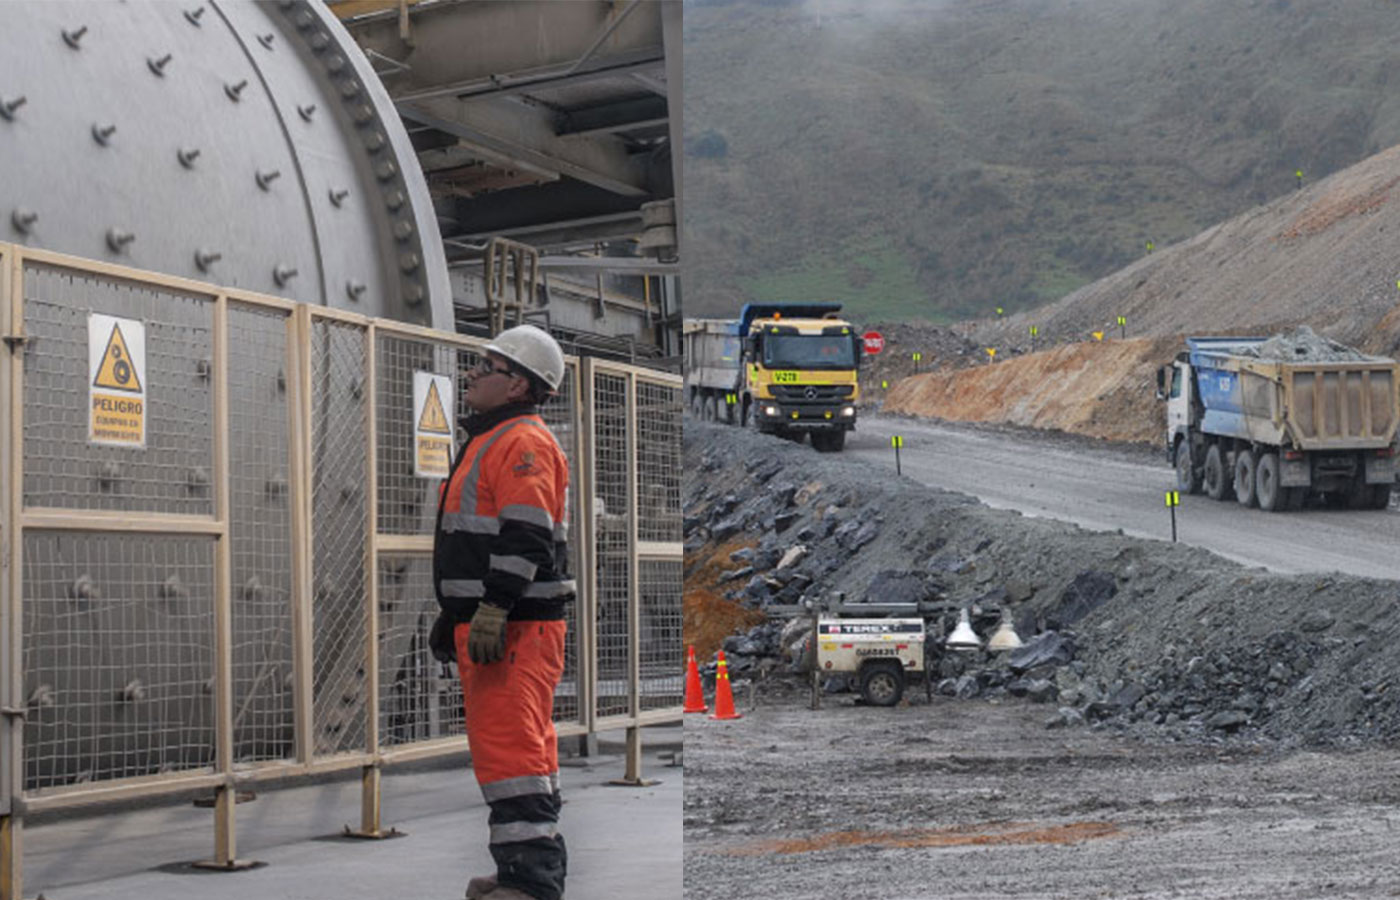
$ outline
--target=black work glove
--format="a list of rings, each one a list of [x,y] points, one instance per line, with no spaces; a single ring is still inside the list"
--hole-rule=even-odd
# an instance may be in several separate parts
[[[456,662],[455,633],[455,621],[444,611],[440,611],[430,631],[428,639],[428,645],[435,659],[441,663],[448,664]]]
[[[487,664],[499,661],[504,657],[507,610],[482,602],[470,622],[470,629],[468,637],[468,650],[471,661],[477,664]]]

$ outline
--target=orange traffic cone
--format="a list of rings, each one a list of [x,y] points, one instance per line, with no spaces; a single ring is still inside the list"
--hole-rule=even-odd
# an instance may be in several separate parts
[[[694,649],[692,645],[688,650],[688,659],[686,680],[684,713],[702,713],[707,712],[708,708],[705,703]]]
[[[709,716],[713,719],[736,719],[742,717],[735,710],[725,654],[721,649],[718,653],[718,668],[716,677],[715,712]]]

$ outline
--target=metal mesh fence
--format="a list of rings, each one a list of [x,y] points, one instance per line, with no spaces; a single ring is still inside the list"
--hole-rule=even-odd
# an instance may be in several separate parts
[[[24,692],[28,716],[24,731],[25,790],[203,768],[214,764],[213,700],[214,696],[213,539],[77,533],[31,532],[24,536]]]
[[[294,756],[294,683],[292,609],[292,541],[287,378],[287,313],[231,304],[228,314],[230,361],[228,375],[230,436],[229,441],[231,497],[233,742],[235,762],[285,759]]]
[[[31,792],[166,773],[208,771],[215,765],[215,535],[102,533],[87,510],[120,511],[131,516],[214,515],[214,298],[42,262],[25,265],[23,496],[26,509],[70,509],[79,532],[26,526],[22,539],[24,789]],[[374,411],[367,406],[366,324],[311,313],[308,433],[293,428],[299,371],[290,367],[291,311],[242,296],[228,302],[229,508],[233,761],[238,765],[296,758],[297,676],[311,681],[311,749],[316,758],[366,751],[372,714],[384,749],[465,732],[457,674],[433,661],[425,643],[436,612],[429,558],[400,544],[368,571],[370,525],[381,535],[431,535],[440,482],[413,476],[413,372],[428,371],[455,379],[455,418],[466,414],[463,372],[480,360],[480,350],[378,326]],[[573,362],[558,395],[540,410],[571,462],[569,572],[594,586],[593,603],[569,606],[565,673],[556,693],[554,718],[564,724],[680,706],[680,560],[651,545],[639,559],[634,541],[679,544],[680,388],[660,376],[602,363],[592,367],[592,410],[580,416],[580,368]],[[142,321],[146,338],[146,447],[140,450],[89,445],[88,313]],[[293,434],[305,434],[310,451],[310,658],[298,662],[295,629]],[[369,414],[375,415],[379,517],[370,523],[366,428]],[[378,579],[380,632],[371,638],[366,627],[370,576]],[[580,571],[582,523],[593,526],[592,572]],[[596,648],[597,685],[582,684],[582,646]],[[642,710],[631,708],[633,667],[641,663]],[[378,672],[365,670],[370,638],[378,641]],[[378,678],[379,708],[369,709],[370,677]],[[578,429],[591,421],[593,444]]]
[[[597,618],[597,712],[598,716],[623,715],[630,712],[629,616],[632,573],[630,551],[630,486],[627,417],[628,378],[597,371],[593,387],[595,500],[594,506]]]
[[[683,683],[682,670],[678,662],[682,657],[682,560],[643,559],[639,562],[640,620],[639,646],[641,683],[641,707],[643,711],[666,708],[683,704]]]
[[[209,376],[212,357],[212,300],[131,282],[28,263],[24,272],[25,329],[28,338],[24,353],[24,502],[27,507],[51,507],[209,515],[213,513],[211,384]],[[88,315],[93,312],[141,320],[146,327],[145,449],[90,445],[89,441]]]
[[[366,675],[366,523],[367,519],[365,413],[365,331],[357,326],[319,319],[313,320],[310,351],[312,360],[312,529],[314,536],[313,563],[313,745],[317,756],[366,749],[367,680]]]
[[[680,496],[682,395],[679,387],[639,380],[637,384],[637,422],[638,535],[640,540],[649,541],[680,542],[682,538],[682,525]]]
[[[381,557],[379,565],[379,737],[382,748],[465,733],[463,699],[455,667],[438,664],[428,647],[428,635],[438,612],[432,581],[432,562],[428,557]]]
[[[451,346],[381,333],[377,338],[377,407],[378,531],[383,534],[432,534],[441,480],[415,477],[414,371],[428,372],[454,379],[454,398],[462,394],[453,367],[455,354]],[[451,424],[455,431],[455,418]]]
[[[568,367],[557,395],[541,407],[541,414],[560,444],[570,463],[568,507],[569,516],[568,571],[571,577],[577,577],[579,570],[579,494],[580,472],[576,426],[577,392],[576,388],[577,372],[573,367]],[[565,645],[565,667],[561,682],[556,690],[553,717],[556,722],[581,721],[579,681],[579,646],[582,638],[578,631],[578,599],[565,609],[568,633]]]

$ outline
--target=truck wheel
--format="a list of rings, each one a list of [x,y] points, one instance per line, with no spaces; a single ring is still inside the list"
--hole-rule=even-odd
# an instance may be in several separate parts
[[[1234,487],[1236,498],[1240,505],[1247,507],[1256,506],[1255,482],[1256,466],[1254,454],[1251,450],[1240,450],[1236,457]]]
[[[717,399],[713,396],[707,396],[702,400],[703,406],[702,421],[713,422],[716,418],[716,409]]]
[[[873,706],[890,707],[896,705],[902,697],[905,684],[903,671],[897,664],[887,661],[868,662],[862,669],[860,676],[860,688],[861,696],[867,704]]]
[[[1372,485],[1371,506],[1372,509],[1383,510],[1387,509],[1390,503],[1393,485],[1389,484]]]
[[[1372,508],[1372,493],[1371,486],[1364,481],[1364,472],[1358,470],[1346,494],[1345,499],[1347,508],[1356,510]]]
[[[1256,466],[1255,479],[1255,494],[1259,508],[1266,511],[1276,511],[1286,507],[1285,496],[1286,490],[1279,485],[1279,466],[1277,453],[1268,452],[1260,455]]]
[[[845,430],[829,432],[813,432],[811,437],[813,448],[820,452],[839,452],[844,448]]]
[[[1176,487],[1178,491],[1189,494],[1196,494],[1201,492],[1201,479],[1194,466],[1191,457],[1189,442],[1184,439],[1177,444],[1175,460],[1177,477]]]
[[[1222,453],[1218,444],[1212,444],[1207,451],[1204,467],[1204,474],[1203,483],[1207,496],[1215,500],[1226,500],[1233,492],[1230,483],[1227,479]]]

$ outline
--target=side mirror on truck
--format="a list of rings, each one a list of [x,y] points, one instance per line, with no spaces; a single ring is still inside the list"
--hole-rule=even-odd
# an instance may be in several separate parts
[[[1166,367],[1159,367],[1157,371],[1157,386],[1155,396],[1158,401],[1162,401],[1166,399]]]

